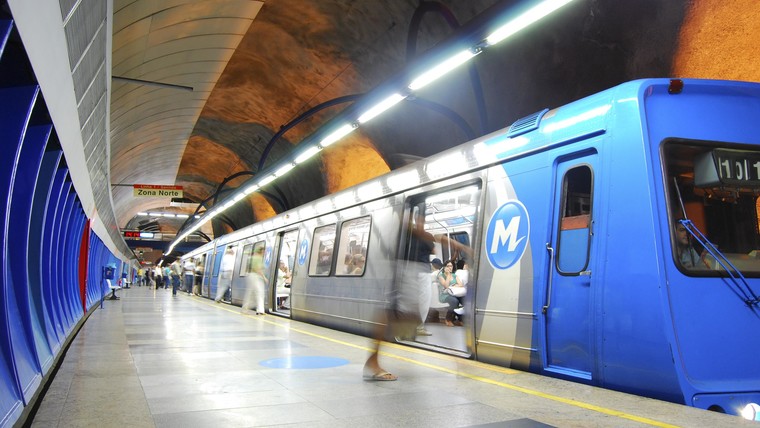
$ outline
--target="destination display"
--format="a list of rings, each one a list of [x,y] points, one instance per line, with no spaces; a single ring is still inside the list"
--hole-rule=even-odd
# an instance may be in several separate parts
[[[700,187],[725,186],[751,188],[760,187],[760,152],[726,149],[715,149],[701,155],[696,159],[694,175],[695,185]]]
[[[133,231],[127,230],[122,231],[122,232],[125,239],[151,239],[155,238],[155,234],[152,232]]]

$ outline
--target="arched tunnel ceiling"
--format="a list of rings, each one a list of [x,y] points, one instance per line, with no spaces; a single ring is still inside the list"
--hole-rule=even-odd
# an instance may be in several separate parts
[[[205,1],[115,0],[114,11],[113,75],[194,87],[193,92],[113,81],[111,124],[112,184],[174,184],[184,186],[185,197],[197,203],[210,197],[227,177],[243,173],[226,186],[233,189],[258,170],[266,146],[281,127],[318,105],[342,96],[365,93],[405,68],[409,35],[417,36],[417,53],[428,50],[458,31],[445,19],[453,17],[460,24],[518,2],[489,0],[423,2],[411,0],[374,1],[232,0]],[[277,186],[276,193],[253,196],[245,207],[233,211],[232,223],[239,227],[392,170],[417,157],[426,156],[510,124],[515,119],[546,107],[555,107],[630,79],[668,76],[760,80],[753,49],[760,41],[760,32],[754,24],[760,17],[760,3],[753,1],[690,0],[621,2],[614,0],[576,0],[556,14],[504,44],[485,51],[473,61],[482,92],[466,69],[455,72],[413,100],[403,102],[376,122],[331,147]],[[191,205],[172,207],[169,198],[134,198],[130,187],[114,186],[114,208],[120,226],[138,224],[135,214],[141,210],[191,212]],[[340,104],[312,115],[275,141],[263,167],[272,165],[292,151],[296,145],[348,105]],[[409,28],[416,9],[431,6],[418,28]],[[160,220],[161,229],[171,233],[180,223]],[[431,101],[450,110],[446,115],[425,105]],[[476,107],[480,97],[485,115]],[[467,124],[458,126],[452,115]]]

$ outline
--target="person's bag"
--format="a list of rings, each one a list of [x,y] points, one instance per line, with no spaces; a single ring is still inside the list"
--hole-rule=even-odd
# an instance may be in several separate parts
[[[450,286],[444,291],[447,293],[453,296],[458,297],[464,297],[466,293],[466,288],[461,286]]]

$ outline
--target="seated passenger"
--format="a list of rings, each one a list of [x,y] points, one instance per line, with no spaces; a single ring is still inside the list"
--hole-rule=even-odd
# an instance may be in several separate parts
[[[461,321],[455,321],[457,315],[455,311],[463,302],[463,296],[459,297],[451,294],[449,289],[453,287],[463,287],[461,280],[456,275],[454,268],[454,261],[450,260],[445,263],[443,268],[438,275],[439,287],[439,301],[449,305],[446,315],[445,322],[447,326],[462,325]]]
[[[351,268],[350,275],[361,275],[364,273],[365,261],[365,257],[361,254],[354,254],[351,264]]]
[[[679,262],[684,268],[691,269],[700,269],[709,268],[708,264],[704,259],[704,253],[701,255],[691,246],[691,236],[684,225],[679,222],[676,222],[676,235],[677,240],[676,255]]]

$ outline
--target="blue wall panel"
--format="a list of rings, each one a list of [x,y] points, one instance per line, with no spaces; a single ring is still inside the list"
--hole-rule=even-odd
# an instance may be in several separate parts
[[[49,151],[44,153],[42,161],[36,182],[30,227],[30,246],[27,259],[29,263],[27,267],[32,301],[34,310],[42,328],[49,353],[45,353],[44,346],[38,344],[38,354],[43,372],[46,372],[52,361],[52,356],[56,354],[60,348],[60,342],[56,334],[54,323],[50,316],[51,310],[47,307],[49,303],[45,295],[49,289],[49,284],[44,283],[50,279],[43,279],[42,269],[44,265],[43,256],[45,244],[45,223],[48,219],[48,205],[54,182],[55,172],[62,155],[62,151]]]
[[[3,101],[0,105],[0,140],[3,144],[4,156],[0,156],[0,188],[4,196],[0,201],[0,252],[0,310],[0,351],[4,360],[0,367],[0,422],[15,420],[21,412],[21,384],[18,374],[20,368],[24,376],[23,381],[27,381],[27,369],[29,365],[29,347],[19,340],[19,336],[12,333],[20,323],[20,319],[16,304],[15,292],[9,270],[7,269],[9,244],[8,240],[11,191],[16,165],[27,124],[38,92],[38,87],[28,87],[0,89],[0,97]]]
[[[27,267],[28,263],[27,257],[29,245],[30,216],[35,183],[44,150],[52,127],[48,125],[28,128],[25,135],[18,160],[16,164],[12,188],[10,215],[10,227],[8,233],[8,248],[7,267],[10,272],[14,289],[19,323],[12,331],[16,342],[21,343],[28,359],[19,363],[18,372],[25,399],[28,402],[41,381],[42,371],[37,347],[43,347],[43,353],[50,353],[37,317],[32,315],[37,313],[32,308],[33,302],[30,297],[30,288],[39,286],[39,284],[30,284]]]
[[[41,389],[43,379],[48,375],[88,309],[95,308],[103,294],[102,266],[108,265],[121,268],[121,262],[113,256],[100,239],[88,229],[90,224],[68,176],[61,150],[45,150],[53,131],[52,125],[27,127],[33,112],[35,120],[46,117],[44,102],[34,81],[34,76],[29,75],[29,87],[0,88],[0,146],[3,150],[0,160],[0,293],[0,428],[19,425],[24,409]],[[14,28],[12,20],[0,20],[0,59],[5,70],[26,69],[27,64],[16,64],[19,43],[17,37],[10,38]],[[13,43],[14,55],[3,55],[7,43]],[[87,275],[80,279],[80,262]],[[0,87],[9,85],[8,81],[0,81]]]
[[[57,282],[53,273],[56,264],[55,253],[55,246],[59,221],[60,204],[66,181],[68,170],[60,167],[55,173],[46,210],[46,220],[43,226],[42,253],[42,263],[41,268],[43,292],[43,297],[46,303],[47,315],[54,328],[54,332],[59,346],[65,339],[62,315],[60,311],[61,304],[57,291]]]
[[[10,35],[11,31],[13,27],[13,21],[9,20],[0,20],[0,56],[1,58],[4,51],[5,45]]]
[[[13,186],[13,207],[11,224],[19,223],[19,227],[12,227],[11,233],[21,233],[17,238],[10,241],[23,243],[23,251],[20,247],[13,253],[21,256],[19,271],[14,271],[14,280],[16,284],[17,295],[24,297],[19,300],[25,305],[22,312],[30,336],[27,340],[33,344],[40,373],[45,373],[53,359],[53,354],[48,343],[44,318],[39,309],[41,302],[34,296],[39,294],[39,274],[33,281],[29,274],[34,270],[30,268],[37,265],[39,250],[32,245],[39,234],[38,231],[32,232],[32,227],[40,227],[37,223],[32,222],[34,195],[37,190],[37,181],[48,140],[53,129],[52,125],[30,127],[27,131],[16,174],[16,179]],[[23,217],[19,219],[14,219],[17,213]],[[25,285],[19,288],[19,284]]]
[[[70,287],[67,280],[67,273],[71,268],[69,263],[70,259],[66,252],[69,233],[72,226],[72,214],[74,206],[75,198],[71,184],[69,183],[70,192],[66,193],[66,198],[62,215],[62,222],[59,226],[60,230],[58,242],[58,270],[57,274],[59,291],[62,300],[65,325],[64,323],[66,337],[72,332],[76,320],[73,312],[70,291]]]

